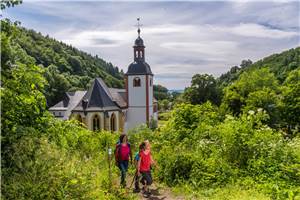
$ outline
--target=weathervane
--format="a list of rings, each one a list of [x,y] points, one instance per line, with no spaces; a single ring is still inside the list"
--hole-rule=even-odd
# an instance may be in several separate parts
[[[138,31],[138,35],[140,38],[140,31],[141,33],[140,28],[140,27],[144,25],[140,24],[140,18],[137,18],[137,24],[134,26],[138,27],[137,33]]]

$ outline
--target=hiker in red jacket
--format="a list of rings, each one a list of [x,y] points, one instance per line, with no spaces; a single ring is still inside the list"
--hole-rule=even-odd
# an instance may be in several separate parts
[[[120,170],[121,174],[121,186],[124,187],[126,186],[126,173],[128,169],[128,165],[129,159],[130,158],[132,164],[132,154],[131,150],[130,145],[128,142],[127,135],[123,134],[121,134],[119,139],[119,143],[116,145],[115,154],[116,163]]]
[[[150,194],[149,187],[152,183],[151,167],[151,164],[156,164],[151,155],[150,146],[150,144],[148,140],[144,141],[146,142],[142,142],[145,144],[145,148],[140,152],[140,158],[138,164],[138,176],[142,176],[141,182],[143,185],[143,190],[145,195],[149,196]]]

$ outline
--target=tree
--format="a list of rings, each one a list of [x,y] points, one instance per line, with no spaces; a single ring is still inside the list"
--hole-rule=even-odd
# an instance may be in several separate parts
[[[167,88],[163,86],[158,84],[159,85],[153,85],[154,97],[158,100],[169,99],[170,97],[170,93],[169,95],[168,90]]]
[[[284,122],[289,126],[289,131],[292,129],[296,128],[298,126],[299,128],[300,118],[299,112],[300,108],[300,68],[290,72],[281,89],[282,91],[283,100],[282,109],[282,114]]]
[[[257,69],[245,72],[240,75],[239,79],[224,89],[224,93],[222,105],[223,107],[228,109],[236,115],[240,114],[243,108],[248,105],[245,109],[247,110],[254,107],[260,107],[267,108],[268,105],[272,107],[271,105],[276,102],[268,97],[268,95],[278,98],[277,94],[279,93],[279,86],[278,82],[273,73],[271,73],[266,67],[261,69]]]
[[[172,92],[171,93],[171,98],[172,102],[176,100],[181,94],[180,92],[174,91]]]
[[[45,75],[45,77],[48,82],[48,83],[45,89],[46,89],[47,93],[46,91],[45,95],[47,99],[47,104],[48,106],[52,106],[60,101],[63,97],[65,93],[71,86],[68,80],[61,74],[59,72],[56,65],[50,65],[47,69]]]
[[[207,101],[210,101],[215,104],[219,104],[220,100],[219,92],[217,88],[217,84],[215,79],[212,75],[204,74],[197,74],[192,77],[191,86],[185,89],[184,93],[183,95],[185,100],[193,104],[199,104],[203,103]]]
[[[249,59],[247,60],[242,60],[241,65],[240,63],[241,69],[243,69],[249,67],[253,62]]]
[[[261,108],[266,111],[269,115],[269,119],[267,120],[268,124],[272,125],[276,124],[280,122],[280,110],[279,110],[281,102],[280,99],[280,95],[275,92],[276,91],[269,89],[271,88],[264,88],[261,90],[255,91],[250,93],[245,101],[245,105],[243,109],[244,112],[247,112],[251,110],[256,111]]]
[[[1,0],[0,5],[1,3],[1,10],[5,10],[3,9],[10,7],[14,7],[14,6],[22,3],[22,0]]]
[[[167,99],[163,99],[163,100],[158,101],[159,110],[161,110],[165,111],[169,109],[169,103],[170,103]]]

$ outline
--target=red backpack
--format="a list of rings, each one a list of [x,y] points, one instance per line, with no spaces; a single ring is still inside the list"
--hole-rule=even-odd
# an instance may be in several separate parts
[[[121,143],[117,143],[116,146],[114,154],[115,154],[115,160],[117,165],[120,160],[120,148],[121,150],[120,146],[121,148]],[[131,151],[130,147],[131,149],[130,143],[127,143],[128,147],[129,147],[129,151]]]

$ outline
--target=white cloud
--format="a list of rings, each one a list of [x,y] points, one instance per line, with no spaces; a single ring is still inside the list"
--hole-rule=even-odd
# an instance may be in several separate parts
[[[222,54],[226,54],[233,51],[237,50],[237,43],[233,41],[201,41],[197,42],[169,42],[161,44],[161,47],[175,50],[180,51],[193,52],[202,54],[207,55],[216,56]]]
[[[94,55],[98,53],[100,57],[126,71],[128,66],[133,60],[133,54],[132,47],[137,35],[135,24],[136,17],[141,17],[143,26],[141,35],[146,46],[146,59],[155,75],[155,80],[171,89],[178,88],[183,88],[189,85],[191,77],[196,73],[209,73],[217,76],[227,71],[231,66],[240,64],[241,60],[249,58],[254,61],[268,55],[282,51],[299,45],[299,2],[255,2],[251,1],[193,2],[103,2],[96,1],[80,2],[63,1],[59,2],[26,2],[14,8],[4,10],[4,15],[20,21],[27,26],[78,48]]]
[[[262,25],[256,24],[251,24],[241,23],[241,24],[230,27],[214,27],[212,28],[216,31],[220,31],[225,33],[229,33],[246,37],[268,38],[277,39],[288,38],[293,37],[298,35],[300,34],[294,31],[286,31],[274,29]]]

